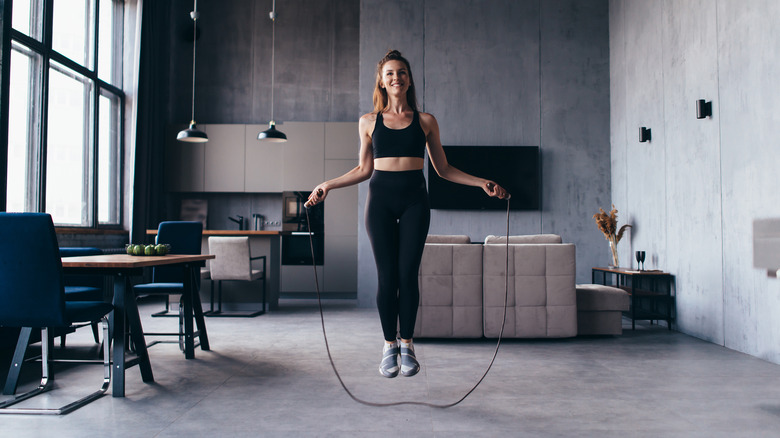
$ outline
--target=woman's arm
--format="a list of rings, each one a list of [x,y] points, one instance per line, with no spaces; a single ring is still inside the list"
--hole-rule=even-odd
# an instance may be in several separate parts
[[[346,173],[338,177],[322,183],[315,187],[308,199],[306,205],[310,206],[323,201],[330,190],[349,186],[357,184],[370,178],[373,171],[373,155],[371,139],[371,133],[377,117],[373,114],[366,114],[360,118],[359,123],[360,149],[358,166]]]
[[[420,113],[420,120],[426,134],[428,153],[433,166],[439,176],[452,182],[465,185],[480,187],[490,196],[505,199],[509,197],[509,193],[503,188],[493,181],[471,175],[451,166],[448,162],[440,140],[438,123],[433,115],[425,113]]]

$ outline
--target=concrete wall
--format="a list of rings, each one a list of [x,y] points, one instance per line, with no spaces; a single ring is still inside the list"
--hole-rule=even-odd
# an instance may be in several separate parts
[[[606,1],[561,0],[485,1],[402,0],[390,3],[377,0],[361,0],[360,29],[360,110],[365,113],[372,109],[371,98],[374,86],[376,62],[391,48],[399,49],[411,62],[422,110],[436,115],[440,126],[442,142],[449,145],[537,145],[541,147],[543,171],[543,209],[537,212],[512,212],[510,222],[511,234],[558,233],[565,241],[577,244],[578,282],[590,282],[590,267],[607,264],[609,251],[591,216],[602,206],[606,208],[610,202],[608,9]],[[433,211],[430,232],[438,234],[468,234],[473,241],[482,241],[487,234],[504,234],[505,212]],[[365,183],[360,188],[360,208],[358,300],[361,306],[373,306],[376,287],[375,268],[362,217],[367,187]]]
[[[355,121],[358,116],[358,46],[359,0],[285,0],[277,3],[275,66],[274,117],[280,125],[287,121]],[[272,1],[223,0],[198,3],[200,36],[197,43],[196,95],[195,116],[198,123],[242,123],[266,124],[271,116],[271,69],[272,23],[268,15],[272,8]],[[171,123],[186,123],[191,119],[192,20],[188,17],[194,3],[190,0],[171,1],[171,63],[169,119]]]
[[[780,216],[780,200],[775,181],[779,162],[776,129],[780,126],[776,98],[780,93],[776,77],[780,67],[780,32],[775,24],[780,20],[780,4],[772,0],[666,0],[660,3],[637,0],[611,0],[609,6],[612,196],[625,218],[635,226],[629,242],[621,247],[621,257],[626,261],[634,249],[647,250],[650,268],[665,269],[676,275],[677,328],[681,331],[780,364],[780,282],[752,267],[751,231],[753,218]],[[694,104],[697,98],[713,102],[713,117],[697,121]],[[652,128],[652,142],[638,143],[638,127]]]

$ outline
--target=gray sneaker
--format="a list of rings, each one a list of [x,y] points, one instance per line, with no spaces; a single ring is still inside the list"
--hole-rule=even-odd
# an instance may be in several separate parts
[[[416,375],[420,369],[420,365],[415,356],[414,347],[412,343],[406,344],[402,342],[400,344],[401,366],[401,374],[408,377]]]
[[[384,342],[383,354],[379,369],[380,374],[385,377],[392,378],[397,376],[399,371],[398,360],[399,349],[398,342],[391,344]]]

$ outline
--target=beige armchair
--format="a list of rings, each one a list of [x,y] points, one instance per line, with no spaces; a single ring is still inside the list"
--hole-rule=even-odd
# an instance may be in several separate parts
[[[483,311],[482,304],[482,244],[471,244],[469,236],[454,236],[429,235],[426,241],[419,272],[420,302],[416,323],[415,337],[440,338],[479,338],[483,335],[482,320]]]
[[[230,237],[212,236],[208,238],[209,252],[217,257],[210,261],[209,275],[212,282],[211,299],[211,311],[204,313],[208,316],[229,316],[252,317],[264,314],[266,307],[266,256],[252,257],[248,237],[244,236],[238,237]],[[262,309],[244,312],[222,312],[222,281],[259,281],[262,288]],[[218,283],[218,310],[213,310],[214,297],[213,290],[213,281]],[[253,260],[261,260],[263,269],[253,269],[252,264]],[[206,274],[201,272],[202,276]]]
[[[527,236],[509,236],[509,258],[508,305],[504,337],[518,338],[572,337],[577,335],[577,308],[575,282],[576,271],[575,256],[575,245],[562,243],[561,237],[556,235],[531,235]],[[483,262],[484,336],[489,337],[498,337],[501,327],[505,293],[506,247],[506,237],[488,236],[483,247]]]

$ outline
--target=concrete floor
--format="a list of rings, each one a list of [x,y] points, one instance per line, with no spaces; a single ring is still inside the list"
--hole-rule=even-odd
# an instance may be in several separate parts
[[[252,319],[207,318],[212,351],[196,351],[196,360],[185,360],[175,344],[156,345],[149,349],[156,383],[144,384],[137,368],[128,369],[126,398],[104,397],[64,417],[0,416],[0,435],[18,437],[56,436],[179,437],[240,436],[299,437],[372,437],[376,436],[463,437],[626,437],[658,437],[779,436],[780,423],[780,366],[656,326],[639,324],[633,333],[626,322],[620,337],[593,337],[556,340],[505,340],[492,369],[479,388],[460,405],[447,409],[411,406],[379,408],[360,405],[345,395],[331,369],[324,348],[316,302],[283,301],[281,310]],[[494,340],[417,340],[416,349],[423,370],[415,377],[382,378],[377,370],[381,352],[381,333],[375,310],[359,309],[348,303],[330,302],[325,307],[326,326],[337,366],[344,380],[357,397],[378,402],[414,400],[445,404],[459,399],[476,382],[488,364],[495,347]],[[58,389],[26,404],[61,403],[63,396],[77,397],[99,386],[102,374],[97,367],[81,365],[62,370],[57,376]],[[91,333],[83,329],[68,338],[69,351],[89,348]],[[145,330],[166,330],[176,320],[144,317]],[[154,303],[142,305],[142,316],[161,306]],[[30,364],[26,373],[30,387],[29,370],[38,373],[39,364]]]

